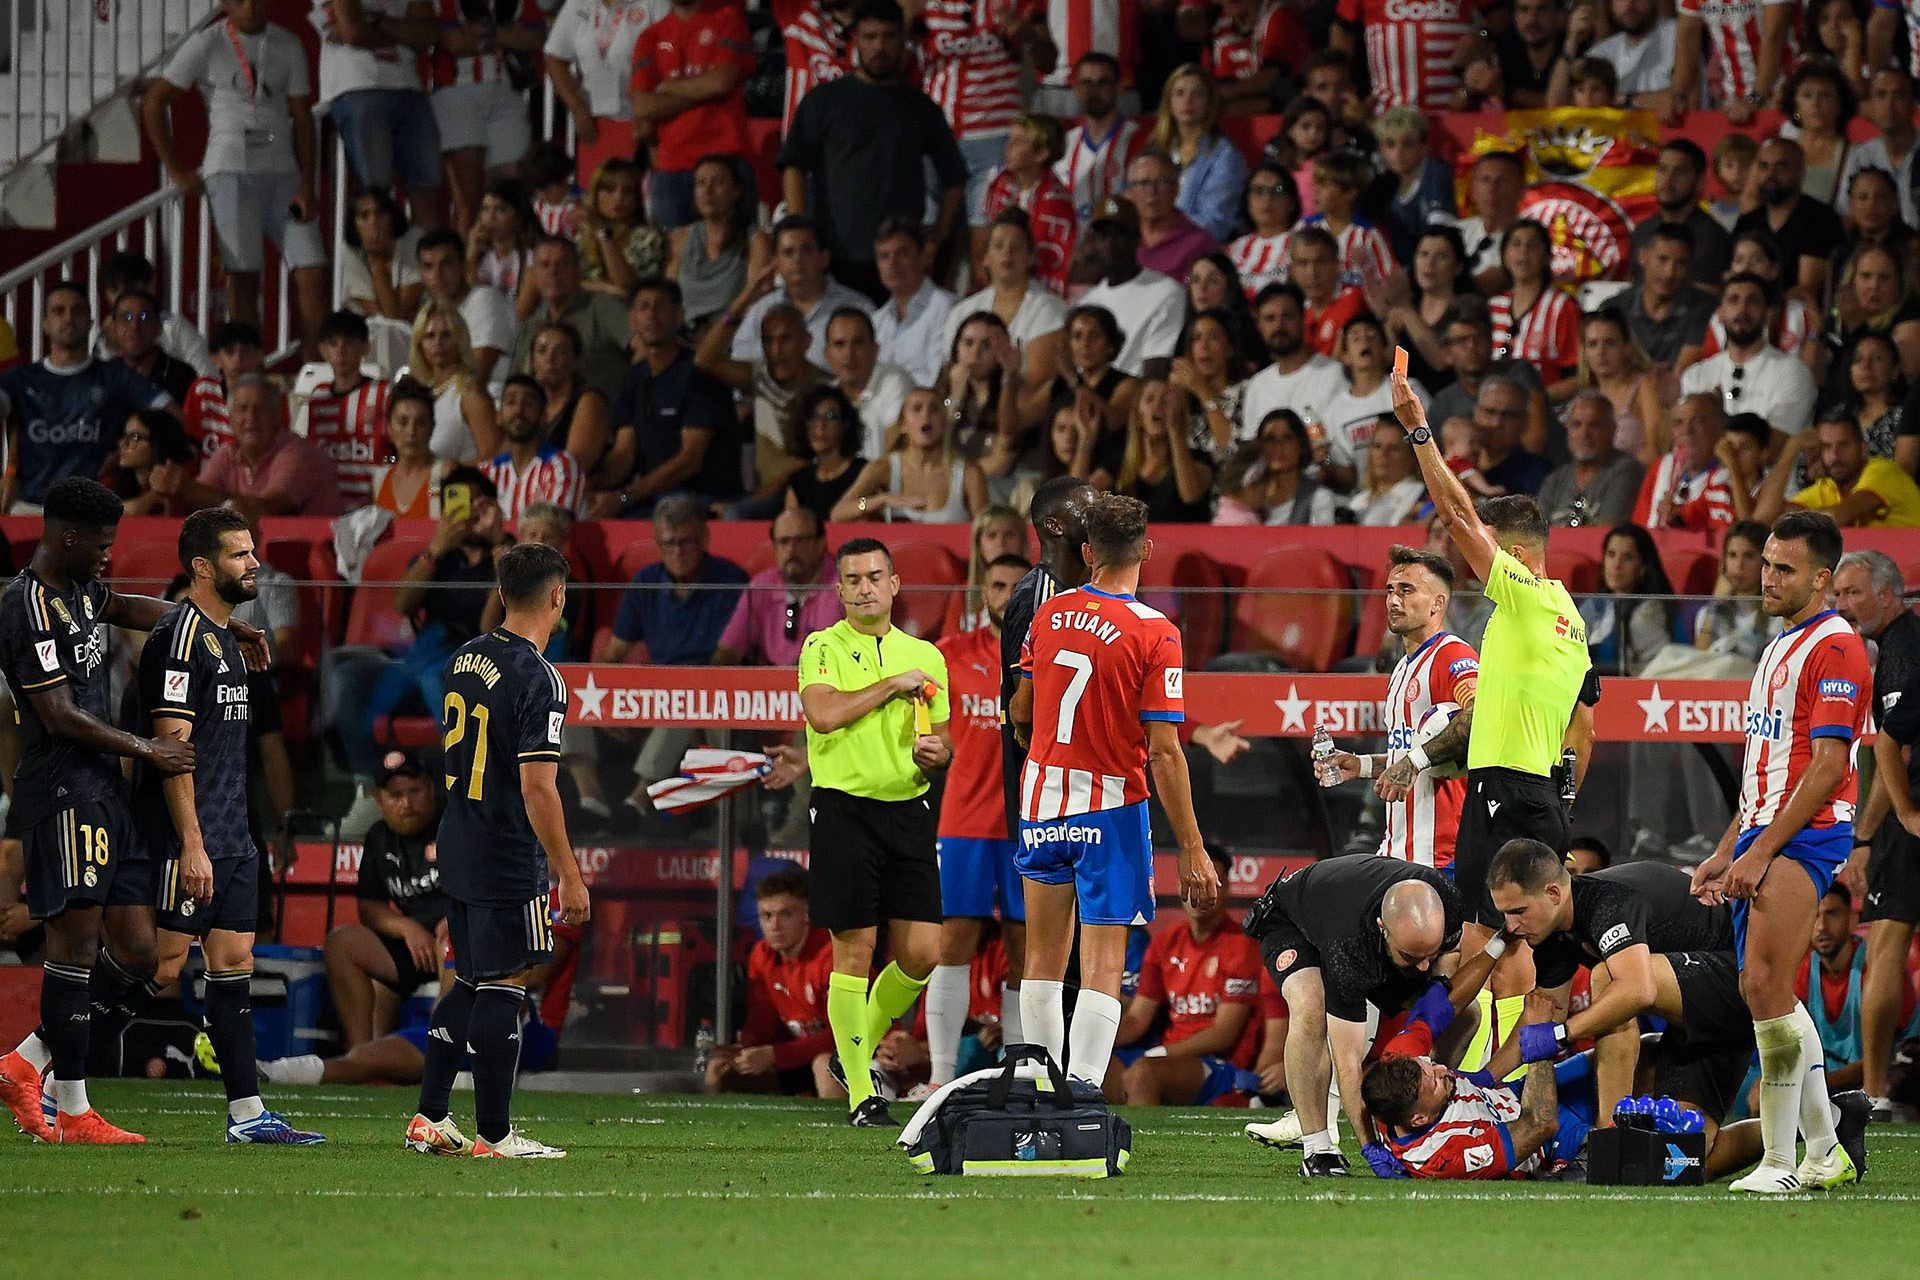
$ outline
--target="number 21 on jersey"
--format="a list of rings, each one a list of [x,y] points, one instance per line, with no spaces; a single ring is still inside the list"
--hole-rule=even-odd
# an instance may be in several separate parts
[[[469,709],[463,695],[451,691],[446,694],[443,711],[443,750],[448,770],[455,767],[455,749],[465,738],[470,717],[473,725],[474,734],[466,793],[469,800],[480,801],[483,797],[490,710],[484,703],[477,702]],[[458,775],[450,772],[445,774],[445,787],[449,792],[455,787]]]

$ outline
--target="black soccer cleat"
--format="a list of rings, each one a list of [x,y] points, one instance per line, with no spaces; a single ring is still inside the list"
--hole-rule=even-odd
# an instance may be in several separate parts
[[[891,1075],[876,1065],[870,1067],[869,1077],[873,1094],[887,1100],[898,1098],[898,1091]],[[829,1055],[828,1068],[830,1077],[844,1090],[851,1092],[844,1066],[837,1052]]]
[[[885,1099],[872,1095],[849,1113],[848,1122],[850,1127],[897,1129],[902,1126],[891,1115]]]
[[[1304,1158],[1301,1167],[1301,1175],[1307,1178],[1338,1177],[1350,1177],[1350,1167],[1346,1158],[1338,1151],[1309,1154]]]
[[[1857,1174],[1862,1180],[1868,1169],[1866,1130],[1871,1121],[1873,1106],[1871,1098],[1861,1090],[1850,1090],[1832,1096],[1831,1101],[1838,1111],[1836,1122],[1836,1137],[1853,1164]]]

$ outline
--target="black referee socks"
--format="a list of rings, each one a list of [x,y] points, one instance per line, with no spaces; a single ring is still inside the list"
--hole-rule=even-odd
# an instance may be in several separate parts
[[[472,1072],[474,1081],[476,1130],[480,1138],[492,1144],[505,1140],[510,1130],[510,1103],[521,1045],[520,1018],[525,998],[524,990],[512,985],[483,983],[476,990],[466,1040],[472,1056]]]
[[[464,980],[456,980],[436,1004],[427,1040],[418,1109],[419,1114],[437,1123],[446,1119],[449,1111],[451,1089],[465,1049],[470,1019],[476,996],[474,985]]]
[[[207,971],[205,1011],[207,1033],[217,1056],[228,1102],[255,1097],[259,1094],[254,1032],[250,1000],[251,970]]]

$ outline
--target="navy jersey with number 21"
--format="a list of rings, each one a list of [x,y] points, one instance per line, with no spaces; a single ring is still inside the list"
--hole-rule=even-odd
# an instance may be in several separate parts
[[[567,708],[567,688],[557,671],[527,640],[501,627],[462,646],[443,668],[445,699],[442,707],[444,812],[438,838],[438,863],[443,890],[455,900],[472,905],[517,906],[546,891],[549,879],[546,856],[528,818],[518,770],[524,762],[559,761],[561,736]]]

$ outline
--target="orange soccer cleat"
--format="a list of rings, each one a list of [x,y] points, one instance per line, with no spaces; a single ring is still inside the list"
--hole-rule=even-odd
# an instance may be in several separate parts
[[[91,1110],[77,1116],[60,1112],[55,1123],[52,1141],[64,1144],[109,1145],[137,1145],[147,1143],[144,1136],[121,1129],[108,1122],[95,1111]]]
[[[51,1142],[55,1140],[53,1132],[42,1113],[42,1075],[16,1051],[0,1057],[0,1098],[22,1132],[40,1141]]]

